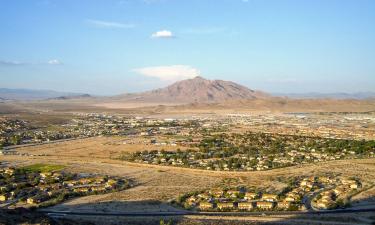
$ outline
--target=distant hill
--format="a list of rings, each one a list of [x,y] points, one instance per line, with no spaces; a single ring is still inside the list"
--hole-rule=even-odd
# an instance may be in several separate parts
[[[84,94],[80,93],[61,92],[55,91],[47,90],[43,90],[21,89],[16,89],[0,88],[0,99],[7,100],[19,100],[23,101],[36,100],[44,100],[53,98],[64,97],[68,97],[81,96]]]
[[[360,100],[365,99],[375,98],[375,92],[366,92],[346,93],[325,93],[312,92],[308,93],[274,93],[275,96],[282,96],[297,99],[320,99],[324,98],[339,99],[356,99]]]
[[[58,97],[54,98],[50,98],[49,100],[65,100],[78,99],[91,98],[92,96],[88,94],[79,94],[79,95],[63,96]]]
[[[156,102],[179,103],[205,103],[222,102],[234,100],[240,100],[264,98],[268,97],[269,95],[260,91],[252,90],[246,87],[233,82],[220,80],[208,80],[198,76],[192,79],[183,80],[166,87],[141,93],[120,95],[115,98],[118,100],[122,100],[134,102]]]

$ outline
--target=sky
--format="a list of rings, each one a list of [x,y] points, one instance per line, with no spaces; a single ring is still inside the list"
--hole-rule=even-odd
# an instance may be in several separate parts
[[[354,92],[375,91],[375,1],[371,0],[78,0],[0,0],[0,88],[13,88],[44,89],[102,95],[111,95],[148,90],[165,86],[179,80],[200,76],[209,79],[219,79],[237,82],[250,88],[275,93],[334,92]]]

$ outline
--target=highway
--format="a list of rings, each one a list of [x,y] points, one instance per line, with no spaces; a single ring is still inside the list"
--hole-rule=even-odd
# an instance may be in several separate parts
[[[275,211],[253,212],[201,212],[187,211],[165,212],[125,212],[121,213],[97,212],[80,212],[66,211],[44,210],[39,210],[39,212],[45,213],[48,215],[70,215],[93,216],[108,216],[131,217],[156,217],[161,216],[165,217],[172,216],[198,215],[205,216],[254,216],[277,215],[310,215],[333,214],[358,213],[361,212],[375,212],[375,207],[370,209],[345,209],[314,211]]]

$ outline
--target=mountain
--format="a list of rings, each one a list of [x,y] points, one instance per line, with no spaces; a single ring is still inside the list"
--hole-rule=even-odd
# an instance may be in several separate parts
[[[54,91],[48,90],[42,90],[22,89],[16,89],[0,88],[0,99],[15,100],[27,101],[32,100],[44,100],[53,98],[57,98],[62,96],[69,97],[77,96],[81,96],[83,95],[79,93],[61,92]]]
[[[76,95],[66,96],[61,96],[54,98],[49,98],[49,100],[65,100],[80,99],[84,99],[91,98],[92,96],[88,94],[80,94]]]
[[[139,102],[182,103],[207,103],[222,102],[234,100],[256,99],[268,97],[268,94],[258,91],[252,90],[244,86],[229,81],[217,80],[208,80],[198,76],[192,79],[190,79],[179,81],[167,87],[136,94],[127,94],[118,96],[118,99],[135,102]]]
[[[312,92],[308,93],[274,93],[275,96],[282,96],[297,99],[320,99],[324,98],[339,99],[356,99],[360,100],[365,99],[375,98],[375,92],[366,92],[346,93],[325,93]]]

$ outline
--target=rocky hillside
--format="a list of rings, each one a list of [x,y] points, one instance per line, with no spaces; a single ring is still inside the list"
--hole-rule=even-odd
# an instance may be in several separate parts
[[[222,102],[234,100],[243,100],[265,98],[269,96],[262,92],[253,90],[233,82],[220,80],[208,80],[201,77],[196,77],[194,78],[177,82],[167,87],[136,94],[129,94],[120,96],[125,100],[140,102],[152,102],[197,103],[205,103]]]

